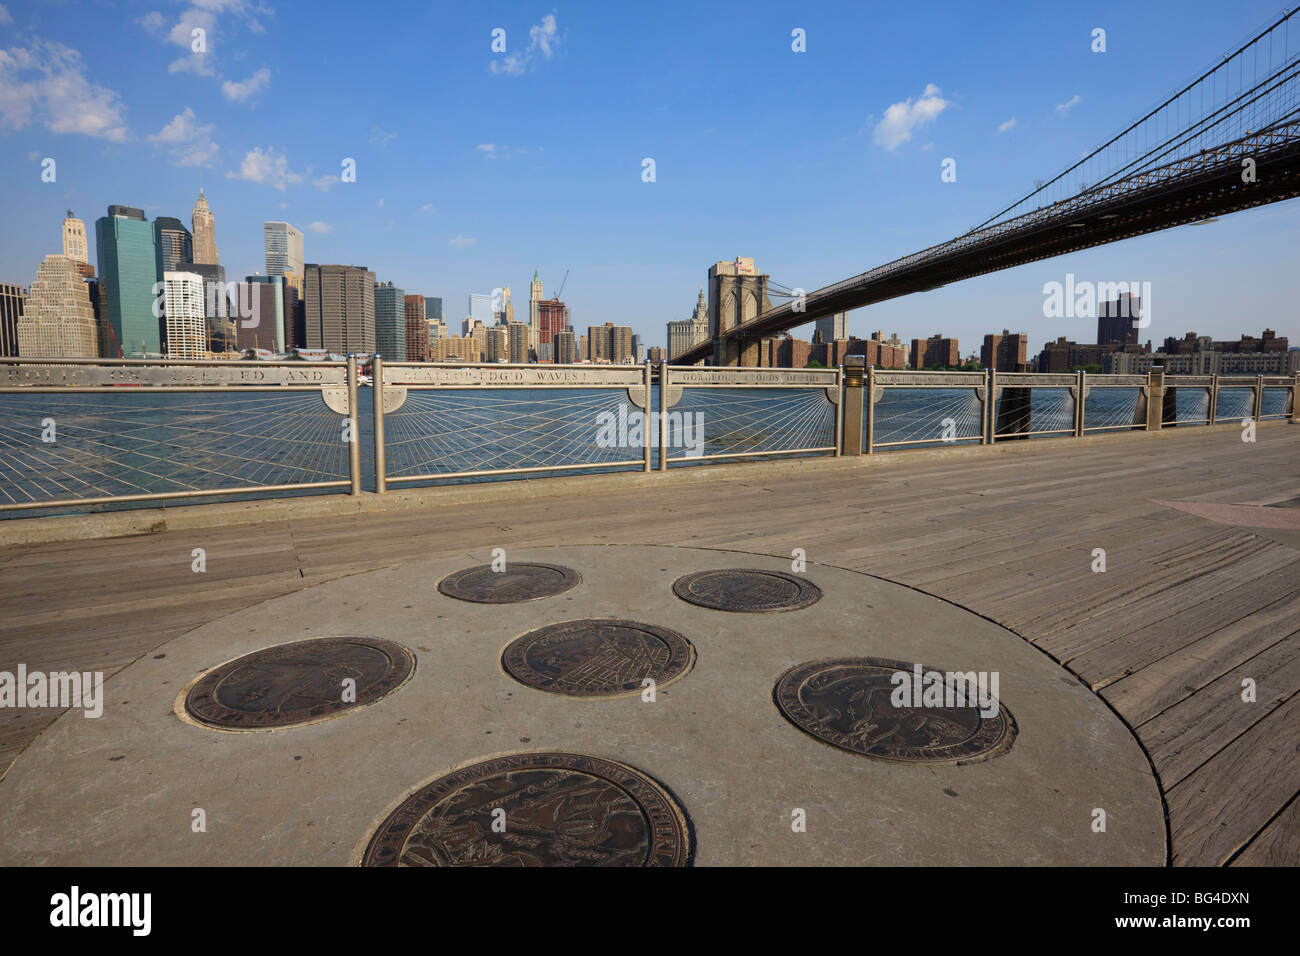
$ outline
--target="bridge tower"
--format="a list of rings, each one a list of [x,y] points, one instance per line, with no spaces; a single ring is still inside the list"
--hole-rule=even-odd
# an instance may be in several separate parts
[[[726,333],[772,308],[768,293],[769,275],[759,273],[752,258],[737,257],[733,262],[719,261],[708,269],[708,324],[709,336],[714,342],[713,364],[719,366],[758,366],[760,362],[760,338],[742,341],[741,337]]]

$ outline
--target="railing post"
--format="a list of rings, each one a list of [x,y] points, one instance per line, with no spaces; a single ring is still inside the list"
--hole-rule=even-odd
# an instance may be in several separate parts
[[[1148,383],[1146,389],[1145,427],[1147,431],[1161,430],[1163,415],[1163,367],[1153,365],[1148,372]]]
[[[350,438],[349,443],[349,465],[351,484],[351,496],[360,496],[362,489],[360,461],[358,406],[358,362],[355,353],[347,356],[347,370],[346,374],[348,397]]]
[[[859,355],[846,355],[841,369],[843,389],[842,389],[840,410],[837,416],[840,420],[840,443],[842,454],[848,456],[857,456],[863,454],[863,388],[866,377],[865,356]]]
[[[997,373],[995,368],[989,368],[988,373],[988,399],[986,403],[986,444],[993,445],[996,440],[996,433],[997,417],[996,413],[997,401],[997,388],[996,381]]]
[[[1292,384],[1289,391],[1290,406],[1289,411],[1289,419],[1291,424],[1300,424],[1300,372],[1296,372],[1294,376]]]
[[[1086,409],[1086,372],[1083,368],[1077,371],[1077,399],[1075,405],[1075,437],[1082,437],[1085,433]]]
[[[669,381],[669,366],[665,360],[660,367],[660,392],[658,432],[659,436],[659,471],[667,471],[667,436]]]
[[[1208,425],[1214,425],[1216,421],[1217,411],[1217,405],[1219,393],[1219,375],[1216,373],[1211,376],[1212,380],[1209,390],[1208,407]]]
[[[866,369],[865,391],[863,396],[864,404],[865,432],[865,448],[863,452],[868,455],[874,454],[874,437],[875,405],[876,401],[874,376],[875,368],[873,366]]]
[[[381,355],[375,354],[372,360],[372,384],[374,427],[374,461],[376,492],[381,495],[386,492],[386,462],[385,449],[383,364]]]
[[[643,452],[643,471],[649,473],[652,469],[652,430],[654,421],[653,412],[653,365],[647,360],[644,366],[644,385]]]
[[[1261,420],[1263,408],[1263,385],[1264,375],[1258,374],[1254,391],[1253,414],[1253,419],[1257,423]]]

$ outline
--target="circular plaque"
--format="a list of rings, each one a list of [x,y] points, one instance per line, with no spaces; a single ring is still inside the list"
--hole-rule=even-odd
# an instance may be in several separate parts
[[[648,677],[661,687],[683,676],[691,668],[694,658],[694,647],[679,634],[666,628],[622,620],[581,620],[548,625],[529,632],[516,639],[505,649],[502,662],[508,673],[525,685],[550,692],[582,697],[612,697],[640,693]]]
[[[223,729],[242,730],[272,729],[318,721],[374,702],[398,689],[414,672],[414,653],[395,642],[373,638],[333,637],[297,641],[255,651],[209,671],[191,687],[184,701],[185,711],[198,722]]]
[[[673,583],[674,593],[683,600],[702,607],[733,612],[774,612],[794,610],[810,606],[822,598],[822,592],[816,585],[804,578],[784,572],[749,569],[721,569],[697,572],[683,576]]]
[[[663,787],[633,767],[589,755],[553,752],[508,755],[479,762],[440,777],[407,798],[385,819],[368,843],[362,866],[682,866],[689,862],[692,841],[683,811]]]
[[[534,563],[509,563],[503,571],[494,571],[490,565],[479,566],[452,573],[439,582],[438,589],[441,593],[457,599],[478,603],[514,603],[535,600],[556,595],[572,589],[582,582],[578,571],[557,565]]]
[[[793,667],[778,680],[773,694],[780,711],[791,723],[825,743],[847,751],[882,760],[921,763],[962,763],[990,759],[1009,750],[1018,731],[1013,716],[999,701],[992,716],[983,716],[978,700],[978,675],[974,672],[952,674],[921,667],[922,680],[917,681],[913,663],[867,658],[845,658],[810,662]],[[907,687],[903,687],[898,673],[906,676]]]

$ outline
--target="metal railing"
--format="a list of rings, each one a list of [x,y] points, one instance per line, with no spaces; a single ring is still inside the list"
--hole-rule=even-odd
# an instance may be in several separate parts
[[[663,365],[660,369],[659,468],[667,469],[671,461],[708,461],[760,457],[840,454],[842,433],[841,406],[842,369],[729,368]],[[691,442],[689,416],[697,415],[695,440]],[[680,428],[685,441],[674,441],[673,427]]]
[[[860,453],[871,454],[880,449],[979,442],[985,444],[1017,439],[1154,429],[1184,425],[1209,425],[1244,419],[1297,421],[1297,394],[1300,390],[1300,376],[1166,376],[1157,368],[1144,375],[1069,373],[903,371],[866,369],[860,385],[851,377],[846,379],[845,414],[860,400],[863,404]],[[889,396],[910,396],[899,399],[891,409]]]
[[[64,508],[118,503],[194,499],[220,496],[345,489],[355,496],[361,493],[356,362],[295,362],[0,358],[0,511]]]
[[[652,395],[651,366],[389,363],[374,359],[374,438],[377,492],[383,493],[389,484],[630,468],[651,469],[651,444],[647,417]]]
[[[863,369],[861,355],[834,369],[719,368],[715,367],[386,363],[375,356],[371,392],[359,391],[358,362],[233,362],[0,358],[0,512],[23,513],[114,504],[327,491],[362,493],[364,429],[372,428],[374,490],[382,495],[389,485],[655,469],[672,467],[780,457],[872,454],[878,451],[1232,422],[1298,418],[1298,376],[1140,375],[1096,375],[1084,373],[940,372]],[[358,416],[368,399],[373,403],[373,421]]]
[[[863,446],[869,454],[878,448],[895,448],[977,441],[986,444],[988,440],[988,415],[985,407],[988,381],[984,372],[885,371],[872,369],[868,373],[870,382],[868,407],[863,417]]]

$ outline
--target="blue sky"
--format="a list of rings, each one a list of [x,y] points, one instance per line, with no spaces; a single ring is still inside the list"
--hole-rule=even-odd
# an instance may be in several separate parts
[[[783,285],[813,289],[962,233],[1076,160],[1198,74],[1280,12],[1268,2],[1042,3],[686,3],[624,4],[249,2],[245,0],[74,2],[5,0],[0,13],[0,164],[4,174],[0,280],[29,285],[42,255],[59,251],[61,220],[68,207],[92,226],[111,202],[188,220],[201,183],[213,209],[222,264],[231,278],[263,270],[262,221],[284,218],[305,232],[307,261],[361,264],[412,293],[443,296],[449,320],[464,316],[467,295],[507,284],[524,309],[534,268],[550,296],[570,269],[564,296],[579,330],[608,320],[630,325],[651,345],[665,344],[664,322],[689,316],[710,263],[747,255]],[[988,331],[1028,331],[1033,349],[1057,334],[1092,342],[1094,322],[1044,319],[1042,285],[1073,272],[1079,279],[1152,282],[1152,339],[1189,330],[1231,338],[1269,326],[1298,342],[1300,203],[1293,201],[974,279],[851,313],[851,333],[955,334],[968,354]],[[356,160],[356,182],[338,182],[342,159]],[[1107,52],[1090,51],[1093,28],[1107,29]],[[940,162],[957,160],[957,182],[940,182]],[[56,159],[56,182],[41,182],[41,160]],[[791,51],[791,30],[805,29],[807,53]],[[206,53],[190,53],[195,27],[206,30]],[[495,28],[505,30],[505,54],[490,49]],[[645,157],[655,159],[655,182],[641,180]]]

